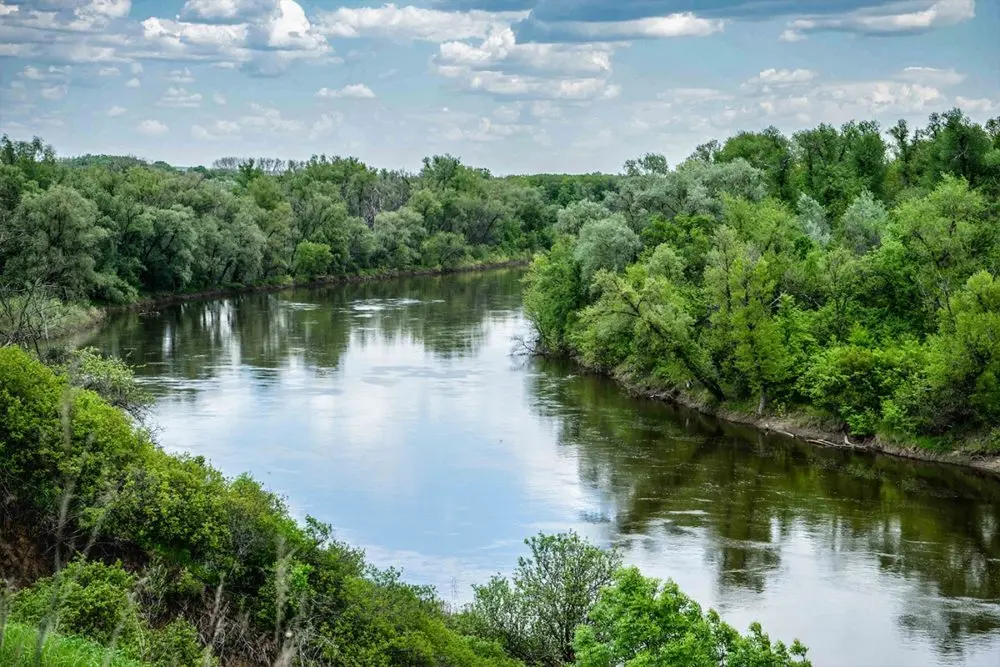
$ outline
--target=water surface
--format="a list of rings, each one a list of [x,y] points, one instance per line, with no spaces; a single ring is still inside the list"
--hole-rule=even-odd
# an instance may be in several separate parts
[[[298,290],[171,306],[151,315],[125,314],[112,319],[89,343],[128,359],[158,398],[153,418],[159,440],[167,449],[201,454],[230,476],[248,470],[286,498],[294,513],[332,523],[339,537],[364,547],[375,564],[401,566],[410,581],[435,584],[443,598],[460,603],[471,597],[470,584],[512,568],[528,534],[574,529],[603,544],[616,544],[649,575],[673,578],[691,595],[743,630],[755,618],[775,637],[805,641],[815,665],[1000,665],[1000,481],[963,469],[827,449],[734,427],[659,403],[629,398],[608,381],[579,375],[571,367],[512,356],[513,339],[525,332],[517,270]]]

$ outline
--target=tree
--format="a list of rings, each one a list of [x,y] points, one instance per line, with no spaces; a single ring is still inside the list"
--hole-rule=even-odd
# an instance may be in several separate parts
[[[5,240],[5,247],[0,251],[7,259],[3,264],[7,279],[30,281],[36,279],[55,288],[64,299],[87,298],[98,280],[95,270],[97,249],[107,234],[107,230],[97,224],[97,207],[72,188],[58,185],[42,192],[25,197],[12,221],[11,227]]]
[[[565,351],[568,333],[576,316],[576,312],[585,302],[586,289],[582,279],[579,265],[574,257],[572,247],[568,241],[562,240],[556,242],[549,252],[536,255],[524,280],[523,298],[525,313],[535,331],[540,352],[559,353]]]
[[[732,228],[724,227],[717,232],[715,248],[709,255],[704,282],[706,297],[717,307],[708,318],[713,327],[710,339],[715,356],[733,381],[755,393],[758,401],[757,413],[761,414],[773,390],[786,381],[792,368],[793,356],[786,348],[782,330],[774,314],[780,301],[776,293],[777,283],[769,261],[758,248],[739,240]]]
[[[954,295],[949,312],[942,314],[940,330],[928,340],[929,360],[926,370],[931,399],[917,408],[929,417],[935,430],[970,428],[1000,424],[1000,283],[988,271],[979,271]]]
[[[647,153],[636,159],[630,159],[625,162],[624,167],[624,171],[626,176],[665,175],[669,172],[669,167],[666,159],[663,155],[651,153]]]
[[[429,237],[423,243],[421,249],[422,260],[426,265],[439,267],[443,269],[451,269],[460,265],[467,256],[467,247],[463,237],[459,234],[451,232],[437,232]]]
[[[589,283],[598,270],[620,271],[637,256],[641,248],[641,243],[636,233],[629,228],[621,216],[612,216],[599,220],[587,222],[582,226],[573,256],[579,264],[584,282]]]
[[[895,240],[901,244],[904,252],[903,258],[911,277],[924,295],[926,307],[932,312],[940,310],[945,317],[952,318],[951,303],[952,295],[975,271],[982,258],[987,256],[998,238],[994,226],[985,223],[985,204],[981,194],[970,189],[966,181],[948,176],[926,197],[906,201],[894,211],[889,229]]]
[[[487,585],[474,586],[475,600],[467,610],[486,637],[499,639],[512,656],[553,666],[574,661],[573,639],[577,626],[586,620],[602,588],[610,583],[622,559],[617,551],[599,549],[572,532],[558,535],[541,534],[525,540],[531,555],[520,558],[511,582],[495,576]]]
[[[815,200],[806,194],[802,192],[797,203],[798,214],[804,233],[819,245],[826,245],[830,239],[830,228],[824,208]]]
[[[599,272],[593,284],[600,296],[596,303],[580,313],[580,331],[576,339],[578,348],[585,360],[591,363],[607,360],[617,347],[607,334],[625,337],[630,348],[642,350],[642,356],[656,368],[672,363],[676,364],[686,376],[682,379],[693,379],[709,391],[715,400],[722,401],[727,397],[716,378],[708,357],[695,338],[694,320],[688,312],[690,307],[685,298],[665,276],[648,275],[645,266],[632,266],[623,278],[606,271]],[[620,363],[623,352],[610,360]],[[675,374],[674,379],[680,384],[681,376]],[[623,322],[617,326],[612,319]]]
[[[861,255],[877,247],[880,243],[888,225],[888,213],[884,205],[875,199],[869,191],[865,190],[849,205],[842,217],[837,235],[841,243],[856,254]]]
[[[582,227],[589,222],[594,222],[608,217],[612,214],[604,205],[588,200],[580,200],[560,209],[557,214],[556,231],[560,233],[569,234],[574,236],[578,235]]]
[[[715,160],[719,162],[731,162],[738,159],[744,160],[764,173],[770,194],[790,203],[794,202],[793,178],[795,162],[792,150],[792,142],[773,126],[761,132],[742,132],[726,140],[723,146],[715,155]]]
[[[310,279],[327,274],[334,258],[329,246],[325,244],[302,241],[297,245],[295,254],[296,258],[294,268],[295,276]]]
[[[742,635],[721,620],[715,610],[704,614],[699,605],[688,597],[671,580],[662,584],[657,580],[643,577],[635,567],[617,571],[612,585],[604,590],[589,615],[589,623],[578,627],[574,642],[578,667],[645,667],[681,665],[688,667],[807,667],[811,664],[805,659],[807,649],[796,640],[789,649],[780,641],[773,644],[757,623],[752,624],[748,635]]]

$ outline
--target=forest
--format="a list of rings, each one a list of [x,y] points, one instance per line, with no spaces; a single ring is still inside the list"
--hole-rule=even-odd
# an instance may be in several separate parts
[[[126,156],[86,156],[61,159],[41,139],[14,141],[4,135],[0,147],[0,341],[15,343],[48,337],[77,325],[87,314],[65,304],[129,304],[149,295],[216,290],[220,288],[432,269],[444,270],[528,258],[532,251],[547,247],[557,205],[584,199],[599,199],[618,182],[614,175],[493,178],[487,170],[468,167],[450,155],[427,158],[418,174],[371,168],[355,158],[316,156],[305,162],[260,158],[221,158],[210,168],[179,169]]]
[[[118,155],[61,158],[42,140],[0,142],[0,551],[0,663],[16,665],[516,665],[777,667],[809,664],[802,643],[774,641],[755,623],[743,634],[684,594],[673,582],[650,579],[623,564],[621,552],[591,544],[574,533],[531,536],[512,572],[475,586],[471,603],[452,609],[431,588],[407,584],[399,571],[379,569],[317,519],[295,520],[285,502],[247,474],[229,479],[200,457],[165,453],[147,422],[151,401],[124,361],[50,344],[104,307],[132,304],[157,295],[483,265],[534,257],[524,283],[524,304],[536,336],[526,343],[540,354],[565,357],[634,387],[747,414],[803,420],[854,439],[877,437],[927,448],[993,456],[1000,451],[1000,235],[1000,118],[978,125],[956,108],[913,130],[903,121],[885,131],[872,121],[824,125],[787,136],[772,127],[705,144],[674,169],[655,152],[627,161],[621,174],[497,176],[448,156],[426,158],[419,173],[374,169],[354,158],[318,156],[304,162],[230,157],[190,170]]]
[[[876,437],[905,446],[982,455],[1000,454],[1000,226],[1000,118],[978,125],[958,110],[931,116],[926,126],[912,131],[902,120],[884,135],[876,122],[851,122],[840,128],[824,125],[786,137],[775,130],[742,133],[700,147],[673,171],[654,153],[627,163],[620,185],[601,201],[578,201],[558,211],[553,249],[536,257],[526,282],[525,307],[537,330],[539,352],[567,356],[643,391],[671,395],[702,406],[814,426],[857,439]]]

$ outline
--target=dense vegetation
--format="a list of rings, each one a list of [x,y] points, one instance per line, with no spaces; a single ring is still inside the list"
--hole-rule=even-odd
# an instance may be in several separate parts
[[[802,663],[803,648],[772,644],[755,626],[746,638],[696,606],[670,584],[663,586],[620,568],[620,555],[590,545],[574,535],[539,536],[528,541],[531,556],[522,559],[511,583],[497,577],[475,591],[475,602],[459,612],[447,609],[430,588],[405,584],[397,571],[372,568],[360,552],[333,539],[330,528],[309,517],[302,526],[291,518],[283,502],[246,475],[228,480],[198,457],[168,455],[155,445],[141,423],[147,399],[121,361],[104,359],[88,350],[48,354],[45,364],[17,346],[0,347],[0,481],[5,548],[0,551],[0,568],[15,590],[0,590],[0,657],[46,665],[79,664],[98,652],[119,664],[195,665],[232,664],[420,665],[598,665],[649,664],[650,651],[692,656],[692,665],[786,665]]]
[[[1000,118],[979,126],[956,110],[931,117],[927,127],[912,133],[903,121],[890,129],[888,144],[877,124],[851,122],[839,129],[826,125],[786,137],[774,129],[739,134],[722,143],[706,143],[673,171],[655,154],[627,162],[622,183],[600,201],[576,201],[557,212],[558,238],[550,252],[538,256],[526,281],[525,303],[543,351],[566,355],[646,389],[681,393],[689,398],[755,415],[794,416],[857,436],[876,435],[942,449],[958,442],[973,450],[1000,453],[1000,246]]]
[[[125,304],[147,294],[198,291],[223,287],[361,274],[410,271],[423,268],[446,269],[523,257],[548,245],[557,207],[584,198],[598,198],[614,187],[618,177],[601,175],[494,178],[487,170],[468,167],[449,155],[426,158],[419,174],[374,169],[354,158],[317,156],[305,162],[224,158],[211,167],[182,171],[160,162],[150,164],[134,157],[86,156],[61,160],[39,139],[23,142],[0,138],[0,342],[22,342],[47,337],[86,318],[77,310],[60,309],[60,303]]]

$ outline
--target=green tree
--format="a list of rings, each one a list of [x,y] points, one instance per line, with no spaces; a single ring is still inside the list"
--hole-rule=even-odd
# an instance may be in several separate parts
[[[585,303],[586,291],[579,265],[574,257],[572,246],[567,240],[561,239],[555,243],[550,252],[536,255],[524,280],[524,293],[523,297],[525,313],[537,334],[539,347],[543,351],[558,353],[566,349],[567,335],[576,317],[576,311]]]
[[[699,605],[688,597],[671,580],[664,583],[643,577],[635,567],[617,571],[612,585],[604,590],[589,615],[589,623],[578,627],[574,643],[578,667],[648,667],[674,665],[697,667],[807,667],[811,664],[805,659],[807,649],[796,640],[789,648],[781,642],[771,643],[758,624],[752,624],[748,635],[742,635],[721,620],[716,612],[703,613]]]
[[[57,289],[65,299],[87,298],[98,281],[95,258],[99,246],[108,232],[97,224],[97,211],[94,204],[81,196],[76,190],[60,185],[36,194],[30,194],[23,199],[4,237],[5,246],[0,251],[7,258],[4,262],[5,279],[13,282],[38,280]]]
[[[581,228],[574,252],[574,257],[580,266],[582,279],[588,284],[599,270],[621,271],[627,265],[636,258],[641,248],[641,243],[636,233],[629,228],[621,216],[613,216],[599,220],[587,222]]]
[[[334,258],[329,245],[321,243],[315,243],[308,241],[301,241],[296,248],[294,270],[296,277],[307,278],[314,278],[328,273]]]
[[[585,621],[602,588],[608,584],[621,561],[620,555],[614,550],[609,551],[593,546],[574,533],[553,535],[540,534],[525,541],[531,554],[520,559],[510,584],[498,577],[483,586],[474,586],[475,600],[467,610],[486,637],[500,640],[511,655],[529,661],[536,661],[544,665],[557,665],[574,661],[573,640],[576,627]]]

